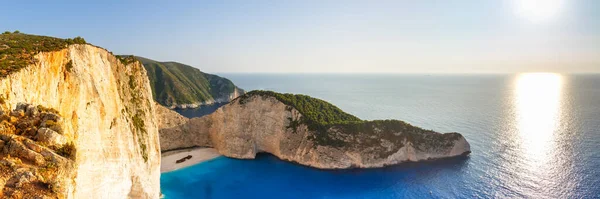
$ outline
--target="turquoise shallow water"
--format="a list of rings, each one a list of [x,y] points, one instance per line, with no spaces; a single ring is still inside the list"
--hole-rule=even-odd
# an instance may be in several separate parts
[[[382,169],[328,171],[318,170],[281,161],[270,155],[262,154],[255,160],[239,160],[222,157],[184,169],[163,174],[161,178],[161,187],[167,198],[474,198],[600,198],[600,106],[600,75],[565,75],[545,74],[523,75],[260,75],[224,74],[245,90],[262,89],[306,94],[326,100],[363,119],[400,119],[421,127],[442,132],[461,132],[471,144],[472,153],[469,157],[419,163],[410,163]]]

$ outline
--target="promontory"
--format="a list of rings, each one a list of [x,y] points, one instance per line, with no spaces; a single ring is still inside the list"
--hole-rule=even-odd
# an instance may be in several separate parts
[[[257,153],[266,152],[285,160],[321,169],[364,168],[373,168],[405,162],[444,158],[470,154],[470,145],[460,133],[447,133],[443,134],[413,126],[402,121],[394,120],[385,120],[365,121],[343,111],[330,103],[304,95],[283,94],[269,91],[252,91],[233,100],[213,113],[204,117],[188,119],[179,119],[167,126],[160,126],[161,151],[192,147],[212,147],[225,156],[246,159],[254,159]],[[176,114],[170,114],[174,119]]]

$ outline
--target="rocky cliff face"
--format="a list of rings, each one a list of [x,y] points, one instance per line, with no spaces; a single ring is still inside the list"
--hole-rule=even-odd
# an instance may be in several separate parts
[[[177,126],[182,125],[189,121],[189,119],[172,110],[169,109],[159,104],[155,103],[155,116],[157,119],[157,125],[159,129],[165,129]]]
[[[457,156],[470,153],[470,147],[464,137],[457,133],[442,134],[418,128],[400,121],[381,121],[367,122],[354,125],[329,125],[323,133],[310,128],[305,124],[299,122],[303,116],[298,110],[283,103],[274,97],[254,95],[243,99],[239,98],[222,107],[212,114],[199,118],[193,118],[187,121],[182,121],[180,125],[175,125],[163,128],[160,133],[162,151],[195,146],[214,147],[223,155],[236,158],[253,159],[257,153],[264,152],[270,153],[282,159],[313,167],[327,169],[350,168],[364,168],[381,167],[407,161],[416,161]]]
[[[158,135],[150,85],[143,67],[139,62],[124,64],[107,51],[90,45],[77,44],[58,51],[40,53],[34,56],[35,63],[0,79],[0,108],[5,111],[16,109],[19,103],[27,103],[35,106],[39,105],[55,109],[62,119],[56,121],[63,131],[59,133],[64,142],[72,143],[76,151],[73,161],[73,179],[65,179],[64,188],[60,194],[66,198],[158,198],[160,193],[159,183],[160,175],[160,156]],[[22,136],[16,140],[29,139],[22,135],[9,135],[15,137]],[[28,153],[36,154],[36,150],[28,150]],[[52,136],[57,134],[45,133]],[[40,134],[41,129],[35,132]]]

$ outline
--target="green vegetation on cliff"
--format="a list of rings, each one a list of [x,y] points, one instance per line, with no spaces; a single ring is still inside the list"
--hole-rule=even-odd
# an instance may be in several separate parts
[[[290,94],[288,93],[284,94],[271,91],[265,91],[258,90],[249,92],[245,95],[240,97],[240,103],[244,104],[248,97],[257,95],[262,96],[270,96],[274,97],[283,103],[298,110],[304,117],[305,122],[316,125],[325,125],[347,123],[356,122],[360,122],[361,120],[355,116],[354,116],[343,111],[334,105],[325,101],[305,95],[297,94]]]
[[[24,34],[17,31],[11,33],[7,31],[0,35],[0,77],[4,77],[10,74],[18,71],[22,68],[30,64],[34,64],[34,55],[40,52],[47,52],[60,50],[65,48],[71,44],[86,44],[86,41],[80,37],[76,37],[72,39],[63,39],[51,37],[34,35]]]
[[[389,144],[393,144],[394,150],[380,150],[381,157],[386,157],[394,153],[403,146],[403,141],[408,141],[414,144],[414,147],[419,148],[426,146],[443,146],[447,147],[452,146],[454,140],[458,139],[460,135],[456,133],[452,133],[440,135],[433,131],[420,128],[399,120],[378,120],[370,121],[362,120],[357,117],[345,112],[334,105],[323,100],[300,94],[278,93],[271,91],[262,91],[259,90],[246,93],[238,98],[239,104],[245,104],[252,96],[273,97],[285,104],[289,107],[298,110],[302,116],[300,120],[292,120],[292,118],[288,118],[289,122],[288,128],[292,129],[295,134],[300,124],[305,124],[314,134],[308,137],[320,145],[332,146],[337,148],[352,147],[358,147],[367,150],[375,146],[378,147],[385,145],[384,141]]]
[[[137,61],[139,61],[132,55],[115,55],[116,58],[124,65],[128,65],[133,63]]]
[[[175,105],[201,103],[226,98],[237,89],[239,91],[243,91],[238,88],[229,80],[215,75],[204,73],[196,68],[183,64],[175,62],[160,62],[141,57],[135,57],[141,61],[146,69],[151,84],[154,100],[165,106],[170,107]]]

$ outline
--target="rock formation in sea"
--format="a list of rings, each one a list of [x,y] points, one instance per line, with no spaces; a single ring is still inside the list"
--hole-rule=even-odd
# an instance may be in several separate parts
[[[0,119],[0,198],[158,198],[160,193],[160,155],[158,131],[151,88],[144,68],[139,61],[116,58],[107,50],[87,44],[80,38],[69,40],[16,33],[0,35]]]
[[[324,101],[303,95],[282,94],[264,91],[253,91],[231,101],[211,114],[200,118],[184,119],[179,118],[167,125],[160,126],[161,151],[166,151],[180,148],[195,147],[212,147],[225,156],[244,159],[254,159],[257,153],[266,152],[285,160],[321,169],[364,168],[382,167],[409,161],[417,161],[459,156],[470,153],[470,145],[460,133],[447,133],[443,134],[419,128],[398,120],[363,121]],[[176,113],[162,114],[169,117],[176,117]]]

